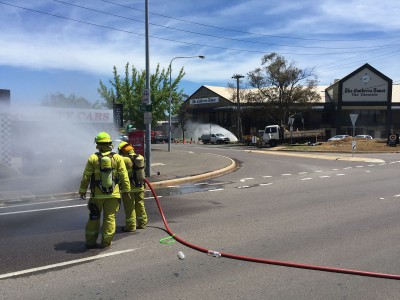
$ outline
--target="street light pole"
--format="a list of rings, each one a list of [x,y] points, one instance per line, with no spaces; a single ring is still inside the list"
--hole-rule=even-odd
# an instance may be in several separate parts
[[[168,152],[172,151],[171,150],[171,143],[172,123],[172,116],[171,112],[172,106],[172,63],[175,59],[190,58],[198,58],[203,59],[206,57],[202,55],[198,55],[200,56],[181,56],[172,58],[169,65],[170,74],[169,83],[170,88],[169,99],[169,111],[168,134]]]
[[[147,104],[151,104],[150,85],[150,74],[149,51],[149,20],[148,13],[149,9],[148,4],[148,0],[145,0],[145,36],[146,70],[146,89],[148,93],[148,100]],[[149,123],[145,125],[145,157],[146,161],[145,168],[145,174],[148,178],[151,174],[151,120]]]
[[[240,134],[241,131],[240,128],[240,104],[239,87],[239,80],[245,77],[242,75],[236,74],[231,77],[234,79],[236,79],[237,83],[237,137],[240,142],[241,137]]]

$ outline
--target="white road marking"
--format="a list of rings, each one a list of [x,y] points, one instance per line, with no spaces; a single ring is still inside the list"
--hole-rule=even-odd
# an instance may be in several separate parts
[[[266,186],[274,184],[272,183],[262,183],[258,185],[262,186]]]
[[[363,168],[365,166],[356,166],[356,168]]]
[[[238,189],[250,188],[249,187],[251,186],[242,186],[238,187]]]
[[[167,186],[167,188],[179,188],[179,184],[178,186]]]
[[[369,173],[372,171],[368,170],[364,172]]]
[[[308,177],[310,178],[303,178],[300,180],[304,181],[307,180],[311,180],[313,178]]]
[[[166,164],[162,163],[151,163],[152,168],[154,166],[163,166]]]
[[[336,169],[331,169],[334,171],[338,171],[338,169],[334,168]]]
[[[26,206],[37,205],[53,203],[69,201],[75,201],[79,200],[78,196],[77,198],[72,198],[59,200],[47,201],[39,202],[29,203],[19,204],[4,206],[0,207],[0,209],[3,208],[8,208],[19,207]]]
[[[351,167],[347,167],[343,168],[344,170],[351,169],[353,168]]]
[[[21,275],[32,273],[45,270],[61,267],[84,262],[110,256],[122,254],[130,252],[141,249],[139,248],[133,248],[135,249],[131,249],[125,250],[112,252],[101,254],[95,256],[79,259],[64,262],[45,266],[34,268],[4,274],[0,274],[0,279],[3,279]]]
[[[325,175],[321,176],[318,177],[320,178],[329,178],[331,176]]]
[[[379,198],[379,200],[384,200],[386,198],[381,198],[383,197]]]
[[[316,170],[318,171],[315,171],[315,173],[319,173],[324,172],[320,170]]]
[[[53,210],[55,210],[67,208],[71,208],[78,207],[87,206],[87,203],[83,204],[77,205],[66,206],[58,207],[56,207],[40,209],[30,210],[20,211],[10,212],[0,213],[0,217],[2,215],[8,215],[15,214],[26,213],[42,211]]]
[[[244,182],[248,180],[254,180],[254,178],[244,178],[239,180],[241,181],[239,182]]]
[[[345,176],[347,174],[340,173],[338,174],[335,175],[337,176]]]
[[[225,189],[219,188],[221,189],[217,189],[207,190],[210,192],[218,191],[222,191]]]
[[[261,177],[265,178],[269,178],[274,177],[270,175],[266,175]]]
[[[394,195],[394,197],[400,197],[400,194],[396,194],[398,195]]]
[[[308,174],[307,173],[309,172],[299,172],[298,175]]]
[[[283,174],[280,175],[282,176],[291,176],[293,174],[287,173]]]

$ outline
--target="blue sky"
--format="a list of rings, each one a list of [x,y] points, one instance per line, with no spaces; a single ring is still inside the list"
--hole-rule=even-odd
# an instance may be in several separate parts
[[[231,78],[233,74],[246,74],[261,65],[262,56],[271,52],[277,52],[301,68],[315,68],[321,85],[329,85],[334,79],[343,77],[367,62],[397,83],[400,79],[400,69],[397,62],[400,50],[400,2],[391,0],[349,0],[345,1],[329,0],[271,0],[225,1],[149,0],[150,68],[152,73],[158,63],[166,69],[173,57],[206,55],[205,60],[190,58],[173,60],[173,77],[182,66],[187,74],[179,86],[189,95],[203,85],[226,86],[229,82],[236,83]],[[38,104],[48,95],[60,92],[67,96],[73,93],[92,102],[100,99],[97,93],[100,79],[107,83],[111,77],[114,64],[122,73],[127,62],[141,70],[145,69],[145,0],[0,0],[0,89],[11,89],[12,103],[25,103]]]

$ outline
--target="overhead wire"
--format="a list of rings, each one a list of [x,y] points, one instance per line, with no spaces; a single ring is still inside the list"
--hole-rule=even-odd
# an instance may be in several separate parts
[[[273,50],[268,51],[264,50],[246,49],[226,47],[171,39],[158,36],[152,36],[150,38],[171,42],[213,49],[218,49],[232,51],[252,53],[259,53],[264,54],[270,52],[276,52],[282,55],[316,56],[327,55],[342,55],[359,53],[366,54],[399,45],[397,41],[384,45],[376,47],[358,47],[366,50],[356,51],[352,48],[348,51],[310,53],[288,52]],[[144,34],[132,31],[99,24],[92,22],[77,19],[21,6],[0,1],[1,4],[29,11],[80,23],[105,29],[123,32],[140,36],[145,36]],[[167,29],[178,30],[184,32],[222,39],[258,44],[262,44],[279,47],[291,47],[304,48],[318,50],[322,49],[343,50],[348,48],[317,47],[313,47],[286,45],[250,41],[195,32],[152,23],[153,26],[158,26]],[[266,35],[242,31],[220,27],[194,22],[193,23],[199,25],[242,33],[267,37],[282,38],[288,38],[300,40],[329,41],[341,41],[335,40],[313,39],[293,37]],[[127,19],[138,22],[143,22],[143,21],[132,18],[114,14],[74,4],[59,0],[51,0],[62,4],[74,6],[79,8],[120,18]],[[337,62],[318,66],[324,71],[335,70],[340,69],[344,66],[355,65],[354,61],[345,65],[337,66]],[[118,6],[143,12],[142,10],[110,1],[104,0],[100,1]],[[185,22],[192,22],[186,20],[175,18],[160,14],[152,13],[152,14]],[[381,55],[388,56],[398,51],[398,50]],[[323,67],[334,64],[336,66],[332,68],[325,68]],[[344,56],[341,61],[352,59]],[[343,40],[346,41],[362,41],[363,39],[358,40]],[[390,38],[398,38],[396,35]],[[374,57],[370,60],[376,60]],[[364,39],[367,40],[375,40],[373,39]],[[377,60],[385,59],[384,57]]]
[[[305,46],[282,44],[273,43],[245,40],[236,38],[226,37],[198,32],[188,30],[149,22],[149,25],[182,32],[214,38],[240,42],[257,44],[273,46],[286,47],[292,48],[315,49],[345,50],[350,49],[347,47],[333,47],[311,46]],[[145,21],[119,15],[108,12],[105,12],[100,10],[87,7],[59,0],[52,0],[52,1],[67,5],[95,12],[112,16],[129,20],[142,23],[145,23]],[[376,47],[368,46],[356,47],[352,47],[352,49],[378,49],[386,47],[386,45]],[[354,50],[351,52],[354,53]]]
[[[311,41],[333,42],[352,41],[365,41],[378,40],[385,39],[400,38],[400,36],[385,37],[381,37],[366,39],[353,39],[355,40],[349,39],[323,39],[309,38],[289,36],[270,35],[245,31],[238,30],[234,29],[211,25],[192,21],[180,18],[177,18],[153,12],[149,12],[149,14],[159,16],[170,19],[201,26],[228,31],[244,34],[253,35],[264,37],[268,37],[286,39],[300,40]],[[125,5],[106,0],[100,0],[100,1],[118,6],[145,13],[145,11],[140,9],[134,8],[130,6]]]
[[[31,11],[37,13],[44,14],[50,16],[72,21],[81,23],[106,29],[118,31],[141,36],[145,36],[144,34],[135,32],[129,30],[121,29],[109,26],[81,20],[38,10],[4,2],[0,0],[0,4],[6,5],[25,10]],[[188,42],[180,40],[179,41],[167,38],[156,36],[151,36],[152,38],[166,41],[179,43],[187,45],[199,46],[208,48],[228,50],[234,51],[254,53],[261,53],[265,54],[266,51],[255,50],[234,48],[203,44],[199,43]],[[306,56],[319,55],[340,55],[352,53],[364,53],[371,50],[355,51],[354,50],[347,52],[311,53],[283,52],[279,51],[280,54],[285,55],[291,54],[296,55]],[[125,17],[96,10],[58,0],[53,0],[53,1],[70,5],[106,14],[113,16],[124,18],[137,21],[139,21],[131,18]],[[372,50],[376,50],[380,48],[387,47],[386,45],[377,48]],[[276,43],[275,46],[279,46]],[[332,49],[331,47],[326,49]]]

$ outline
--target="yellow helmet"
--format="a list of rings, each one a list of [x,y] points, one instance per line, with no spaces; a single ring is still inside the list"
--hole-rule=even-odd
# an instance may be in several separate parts
[[[122,142],[118,145],[118,150],[121,150],[124,146],[128,145],[128,143],[124,141]]]
[[[127,154],[132,150],[134,150],[133,146],[127,142],[124,141],[122,142],[118,145],[118,149],[120,154]]]
[[[112,142],[111,138],[109,134],[105,132],[101,132],[96,136],[95,141],[97,143],[112,143]]]

